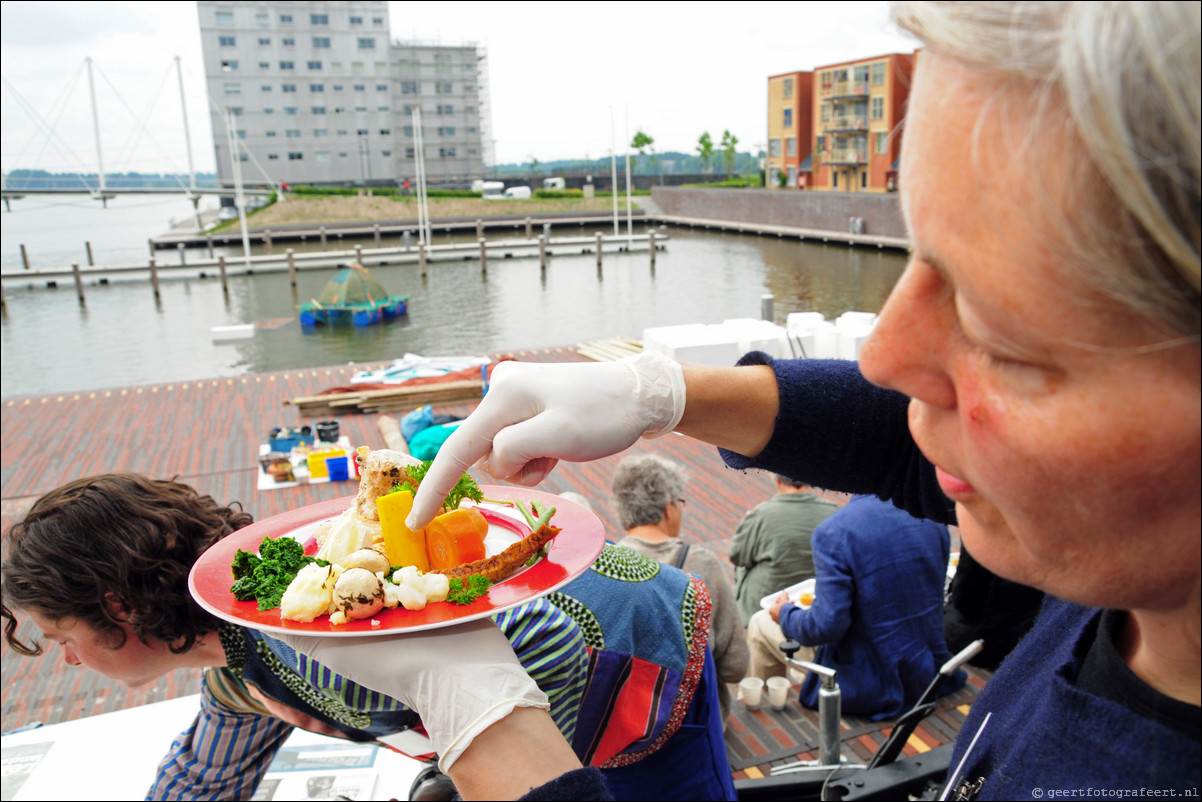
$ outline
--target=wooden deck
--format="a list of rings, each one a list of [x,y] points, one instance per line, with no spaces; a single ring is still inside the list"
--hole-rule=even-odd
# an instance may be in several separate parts
[[[314,502],[354,494],[351,483],[315,484],[263,491],[256,490],[258,449],[272,427],[310,422],[289,401],[347,383],[355,371],[385,366],[361,364],[277,372],[209,380],[2,399],[0,481],[0,522],[6,532],[41,494],[68,480],[99,473],[128,471],[184,481],[221,501],[238,501],[257,519]],[[67,667],[54,647],[39,658],[26,658],[0,643],[0,665],[4,678],[1,731],[37,722],[49,724],[191,694],[200,690],[197,671],[178,671],[140,688],[128,688],[92,672]],[[677,434],[639,442],[628,453],[656,453],[685,465],[690,479],[684,531],[686,539],[726,557],[728,538],[748,509],[773,495],[772,481],[766,476],[728,469],[713,448]],[[736,777],[753,777],[770,772],[772,764],[797,755],[809,758],[816,736],[813,711],[751,712],[739,708],[728,730],[727,743]],[[621,455],[589,463],[561,465],[541,487],[550,492],[574,491],[586,496],[614,538],[622,532],[608,505],[609,484]],[[984,676],[975,674],[973,686],[941,704],[939,714],[919,729],[907,753],[951,740]],[[384,446],[375,415],[349,414],[337,418],[353,445]],[[845,719],[845,749],[858,754],[886,737],[881,725]],[[571,346],[494,355],[535,362],[589,361]],[[436,411],[465,415],[475,404],[464,403],[441,407]],[[29,638],[34,629],[24,621],[20,633]]]

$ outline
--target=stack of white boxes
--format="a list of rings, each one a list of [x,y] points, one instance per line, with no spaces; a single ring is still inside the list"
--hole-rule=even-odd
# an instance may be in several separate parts
[[[789,313],[786,327],[781,327],[771,322],[752,318],[728,319],[719,324],[692,324],[644,329],[642,338],[644,350],[657,352],[681,362],[722,366],[732,365],[745,353],[755,350],[762,351],[775,358],[803,357],[808,358],[857,360],[860,348],[876,321],[875,313],[849,312],[843,314],[832,324],[819,313]]]

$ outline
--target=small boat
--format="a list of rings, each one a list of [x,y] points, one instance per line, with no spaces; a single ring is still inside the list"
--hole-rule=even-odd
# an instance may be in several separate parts
[[[327,284],[318,298],[301,304],[298,309],[301,326],[352,324],[356,326],[367,326],[406,314],[409,295],[390,295],[378,281],[372,277],[367,269],[358,264],[348,264],[341,268]]]

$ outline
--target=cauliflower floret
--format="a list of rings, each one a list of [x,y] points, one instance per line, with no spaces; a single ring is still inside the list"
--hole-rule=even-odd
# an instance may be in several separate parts
[[[445,601],[449,593],[449,580],[445,575],[438,573],[427,574],[423,577],[427,602],[432,603]]]
[[[338,576],[334,566],[321,566],[311,562],[300,570],[289,585],[281,598],[280,613],[282,618],[302,622],[310,622],[319,616],[327,613],[331,605],[333,588]]]

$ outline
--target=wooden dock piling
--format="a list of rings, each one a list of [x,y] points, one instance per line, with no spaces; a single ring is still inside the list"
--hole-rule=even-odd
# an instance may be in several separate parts
[[[20,244],[20,250],[23,267],[25,270],[29,270],[30,268],[29,260],[25,244]]]
[[[224,295],[228,297],[229,293],[228,277],[226,267],[226,259],[224,255],[219,257],[219,268],[221,283]]]
[[[156,300],[161,298],[160,288],[157,271],[156,260],[152,257],[149,261],[149,268],[152,287]]]
[[[77,263],[73,263],[72,266],[73,276],[78,299],[81,306],[87,305],[85,303],[83,284],[79,266]]]
[[[297,282],[294,252],[290,247],[286,252],[290,285],[293,287],[297,287]]]
[[[90,267],[94,265],[94,261],[92,247],[90,242],[85,242],[85,247],[87,259],[87,263]]]

